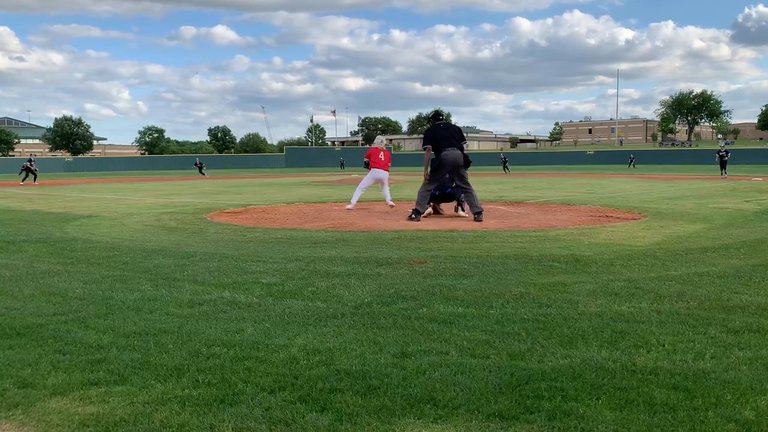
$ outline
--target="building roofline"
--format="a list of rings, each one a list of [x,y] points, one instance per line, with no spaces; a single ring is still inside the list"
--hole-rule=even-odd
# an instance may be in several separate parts
[[[0,118],[0,122],[1,124],[3,120],[10,120],[17,123],[21,124],[17,126],[16,125],[5,126],[7,127],[20,127],[27,128],[25,127],[34,128],[46,128],[46,127],[25,121],[17,119],[7,116],[3,116],[1,117]],[[6,125],[0,125],[0,126],[4,126]]]

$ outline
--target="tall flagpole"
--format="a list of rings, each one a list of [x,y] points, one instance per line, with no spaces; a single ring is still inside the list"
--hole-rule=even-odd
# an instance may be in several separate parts
[[[349,122],[348,107],[345,107],[345,114],[346,130],[346,134],[345,136],[349,137]]]
[[[333,111],[332,109],[333,118],[334,116],[335,132],[335,137],[338,137],[338,133],[337,118],[336,108],[334,107]]]
[[[617,69],[616,90],[616,109],[615,118],[616,120],[615,145],[619,146],[619,69]]]

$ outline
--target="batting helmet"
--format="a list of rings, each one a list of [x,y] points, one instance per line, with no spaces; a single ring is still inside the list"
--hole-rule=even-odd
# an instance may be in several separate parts
[[[386,144],[386,140],[383,136],[379,135],[380,136],[376,136],[373,142],[373,145],[379,147],[383,148]]]

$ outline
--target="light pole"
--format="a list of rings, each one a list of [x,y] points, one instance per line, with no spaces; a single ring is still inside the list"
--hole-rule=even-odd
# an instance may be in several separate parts
[[[615,145],[619,146],[619,69],[617,69],[616,76],[616,99],[615,132]]]
[[[31,110],[27,109],[29,110],[26,110],[28,114],[28,123],[31,123]]]

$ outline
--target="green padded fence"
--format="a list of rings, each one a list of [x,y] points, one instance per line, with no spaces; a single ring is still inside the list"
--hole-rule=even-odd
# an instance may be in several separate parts
[[[705,165],[714,163],[714,149],[667,149],[623,150],[570,151],[506,151],[510,166],[585,165],[613,165],[626,164],[630,154],[634,154],[639,165]],[[287,147],[285,154],[199,155],[200,159],[212,170],[268,168],[325,168],[338,167],[340,158],[344,158],[346,167],[362,167],[362,159],[369,147]],[[185,170],[195,171],[193,165],[196,155],[171,155],[167,156],[99,157],[38,157],[38,165],[42,173]],[[732,164],[768,164],[768,149],[732,149],[733,157]],[[393,167],[422,167],[424,157],[422,152],[393,153]],[[469,152],[475,166],[499,166],[499,152],[476,152]],[[17,173],[26,158],[17,157],[13,158],[0,158],[0,173]]]

